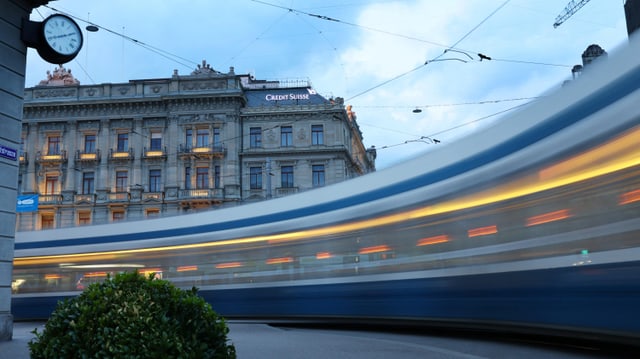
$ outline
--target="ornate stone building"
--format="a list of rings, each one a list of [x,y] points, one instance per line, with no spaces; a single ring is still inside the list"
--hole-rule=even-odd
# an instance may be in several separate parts
[[[343,181],[375,170],[375,150],[364,147],[355,114],[340,98],[328,99],[316,93],[307,81],[284,82],[255,80],[251,75],[236,75],[232,67],[228,73],[217,72],[204,62],[188,76],[181,76],[176,69],[170,78],[134,80],[124,83],[80,85],[66,68],[58,68],[37,86],[25,89],[18,189],[20,198],[37,198],[37,210],[18,212],[17,230],[30,230],[100,223],[162,215],[169,215],[278,197]]]

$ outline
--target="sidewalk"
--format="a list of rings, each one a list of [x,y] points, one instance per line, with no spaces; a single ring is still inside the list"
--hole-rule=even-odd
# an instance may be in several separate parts
[[[35,336],[30,332],[37,328],[41,331],[44,325],[44,322],[15,322],[13,329],[13,339],[10,341],[0,341],[0,358],[14,359],[30,358],[28,346],[28,342]]]

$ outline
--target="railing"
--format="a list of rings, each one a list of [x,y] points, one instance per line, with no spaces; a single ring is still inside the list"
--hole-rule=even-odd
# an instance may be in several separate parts
[[[166,159],[167,157],[167,151],[166,147],[165,147],[161,149],[148,149],[144,146],[143,153],[143,158],[146,159]]]
[[[75,158],[76,162],[100,162],[101,158],[100,150],[98,148],[98,150],[91,152],[78,151],[76,152],[76,156]]]
[[[74,195],[74,203],[77,204],[83,203],[94,204],[95,202],[95,194],[78,194]]]
[[[112,193],[108,193],[108,198],[109,202],[129,202],[130,200],[130,193],[128,192],[116,192]]]
[[[62,163],[67,161],[67,154],[65,150],[63,150],[58,153],[52,154],[42,154],[39,150],[37,153],[36,158],[36,162],[44,164],[55,164]]]
[[[178,148],[178,154],[182,156],[201,156],[220,157],[224,157],[226,153],[226,148],[221,145],[216,145],[196,147],[188,146],[180,144]]]
[[[62,203],[62,195],[60,194],[39,194],[38,197],[38,204],[41,205],[59,204]]]
[[[114,149],[111,149],[109,155],[109,160],[112,161],[116,161],[120,160],[125,161],[132,161],[134,158],[134,153],[132,148],[129,149],[125,151],[114,151]]]
[[[179,199],[220,199],[224,197],[224,190],[220,188],[210,188],[206,189],[184,189],[179,191]]]
[[[275,189],[276,195],[278,197],[285,196],[296,193],[300,190],[299,189],[298,187],[281,187]]]
[[[164,197],[164,192],[149,192],[147,193],[142,193],[142,200],[145,201],[156,201],[160,202],[163,201]]]

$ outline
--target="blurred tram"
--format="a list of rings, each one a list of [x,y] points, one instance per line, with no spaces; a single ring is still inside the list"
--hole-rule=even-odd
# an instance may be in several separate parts
[[[391,321],[574,335],[639,343],[640,335],[640,108],[640,83],[639,42],[589,69],[589,73],[468,139],[432,151],[395,167],[335,185],[282,198],[202,213],[134,222],[16,233],[12,311],[16,319],[47,318],[58,299],[77,295],[84,286],[116,272],[135,269],[160,276],[184,287],[196,286],[217,312],[229,318],[328,319]]]

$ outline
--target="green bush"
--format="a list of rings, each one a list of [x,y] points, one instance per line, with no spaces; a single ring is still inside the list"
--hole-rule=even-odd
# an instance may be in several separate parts
[[[117,275],[103,282],[90,285],[77,297],[59,302],[41,333],[34,329],[35,338],[29,343],[31,358],[236,358],[235,347],[227,342],[228,328],[223,318],[217,315],[205,300],[197,294],[197,289],[181,290],[165,280],[154,279],[152,274],[147,279],[136,271]]]

